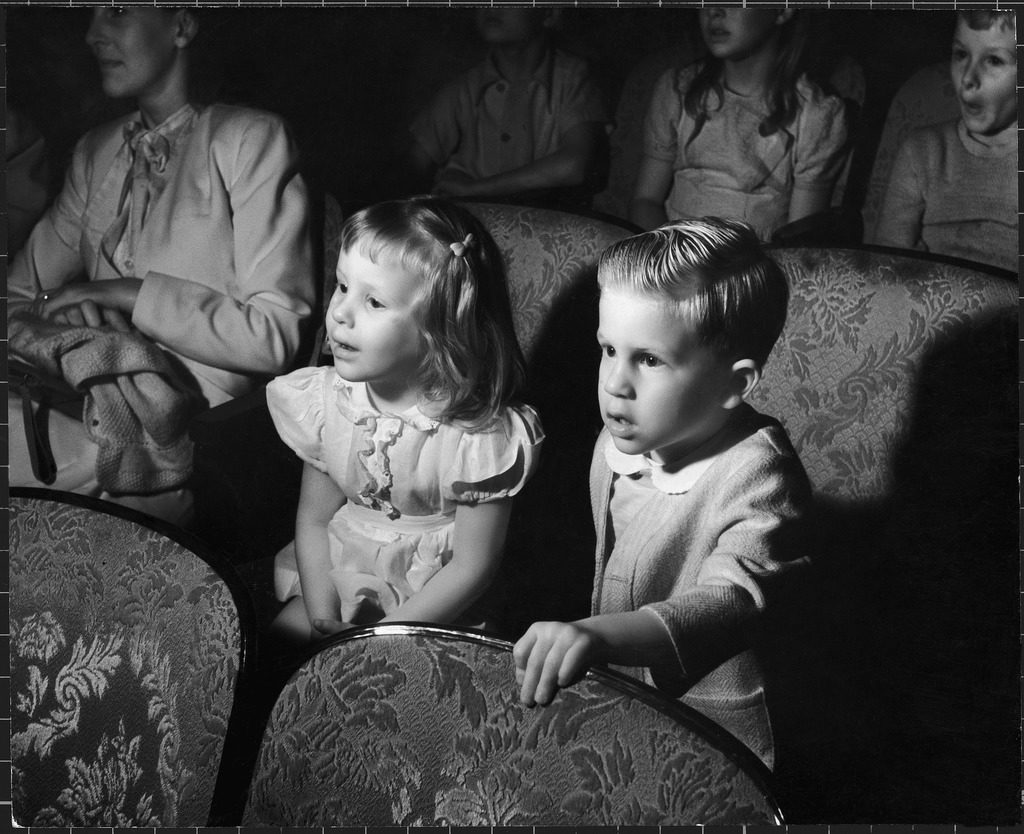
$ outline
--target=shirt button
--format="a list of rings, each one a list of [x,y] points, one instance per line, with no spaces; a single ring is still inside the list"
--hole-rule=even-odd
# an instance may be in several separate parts
[[[131,259],[126,259],[125,264],[126,267],[130,270],[134,268],[134,261]]]

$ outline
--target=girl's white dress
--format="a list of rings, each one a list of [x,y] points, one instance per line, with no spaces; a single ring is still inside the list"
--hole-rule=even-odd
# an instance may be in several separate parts
[[[327,526],[332,567],[330,576],[340,599],[342,621],[360,623],[372,622],[394,610],[417,591],[451,559],[456,504],[492,501],[517,494],[536,469],[544,436],[537,414],[527,405],[510,406],[489,426],[476,432],[433,419],[414,406],[400,414],[382,413],[371,404],[364,383],[344,381],[332,367],[304,368],[271,381],[266,392],[270,413],[281,438],[306,462],[329,475],[348,499]],[[277,554],[275,565],[275,591],[281,601],[301,593],[293,543]]]

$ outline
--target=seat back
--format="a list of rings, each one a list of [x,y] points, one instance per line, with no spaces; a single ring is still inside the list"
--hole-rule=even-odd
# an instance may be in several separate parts
[[[811,570],[799,596],[773,608],[786,631],[783,650],[768,664],[769,696],[778,740],[793,747],[778,754],[780,780],[800,797],[830,797],[826,819],[852,814],[873,822],[927,819],[1001,819],[1014,812],[1015,783],[1019,789],[1019,696],[1017,494],[1017,287],[1014,281],[936,257],[914,257],[867,250],[790,249],[773,252],[792,281],[789,318],[750,401],[783,422],[808,472],[817,497]],[[814,818],[823,808],[798,809],[791,803],[793,817]],[[855,780],[861,795],[846,790]],[[956,783],[962,790],[935,788]]]
[[[934,356],[946,346],[971,340],[974,352],[1005,348],[999,341],[987,341],[998,322],[1015,310],[1016,286],[1004,278],[954,265],[944,259],[915,258],[873,250],[777,249],[772,253],[789,275],[791,294],[787,324],[766,366],[763,379],[750,398],[755,406],[780,419],[786,426],[818,493],[843,501],[874,500],[892,496],[897,480],[900,454],[911,439],[914,413],[920,406],[922,378]],[[963,378],[949,378],[946,390],[927,392],[938,399],[933,406],[949,411],[955,398],[980,380],[967,363],[944,366],[946,373],[963,372]]]
[[[862,207],[865,241],[872,242],[875,238],[876,226],[897,150],[913,129],[954,119],[960,114],[956,94],[950,77],[948,60],[924,67],[913,74],[898,89],[889,107],[875,154]]]
[[[237,724],[236,688],[247,673],[250,650],[248,599],[235,581],[166,526],[137,513],[95,499],[44,490],[12,489],[10,524],[11,744],[14,819],[21,825],[56,827],[202,826],[231,818],[230,779],[217,782],[229,726]]]
[[[280,694],[267,727],[243,818],[243,826],[527,825],[716,824],[779,823],[782,815],[769,789],[767,771],[738,742],[698,714],[623,676],[592,672],[581,683],[560,692],[550,707],[526,708],[519,703],[510,645],[474,632],[437,627],[393,625],[361,629],[321,649],[303,664]]]

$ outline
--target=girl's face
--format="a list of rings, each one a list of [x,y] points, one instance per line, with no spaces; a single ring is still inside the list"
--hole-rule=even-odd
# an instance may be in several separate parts
[[[422,280],[404,269],[396,260],[386,259],[377,264],[364,255],[355,246],[340,255],[337,271],[337,287],[329,303],[325,321],[328,340],[338,374],[346,380],[367,383],[379,408],[401,411],[416,403],[418,398],[417,372],[424,348],[419,311]]]
[[[618,450],[628,454],[649,454],[652,459],[661,463],[677,461],[706,441],[723,426],[731,409],[726,404],[732,394],[733,364],[697,342],[692,327],[664,305],[628,290],[602,290],[598,341],[603,352],[599,372],[598,398],[603,420]]]
[[[185,92],[176,70],[180,65],[180,50],[192,38],[183,34],[181,24],[185,11],[172,12],[154,7],[101,7],[94,10],[91,24],[86,35],[86,42],[97,58],[105,94],[114,98],[135,98],[146,104],[174,96],[184,98]]]
[[[968,131],[973,134],[989,136],[1000,132],[1016,121],[1016,48],[1014,32],[997,22],[985,30],[973,30],[961,19],[957,25],[953,42],[951,64],[951,77],[958,96],[961,115]]]
[[[711,54],[718,59],[738,61],[755,54],[777,34],[780,15],[779,9],[704,7],[698,12],[702,35]]]

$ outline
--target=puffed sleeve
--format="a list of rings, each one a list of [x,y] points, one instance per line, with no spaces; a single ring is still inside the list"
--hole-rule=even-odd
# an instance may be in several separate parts
[[[462,503],[486,502],[513,496],[521,490],[537,468],[544,435],[538,415],[528,405],[507,408],[492,427],[478,432],[466,432],[459,439],[452,464],[443,478],[442,493],[446,499]]]
[[[291,366],[299,346],[302,326],[311,313],[315,290],[307,189],[299,171],[298,151],[281,119],[256,111],[236,113],[217,128],[211,147],[217,181],[230,197],[232,239],[222,243],[232,248],[235,272],[229,286],[223,276],[180,276],[149,272],[144,278],[133,313],[133,323],[148,336],[190,358],[213,367],[244,374],[279,374]]]
[[[845,162],[847,151],[847,131],[845,107],[841,99],[832,95],[827,95],[814,85],[802,81],[800,90],[804,100],[798,118],[799,122],[794,161],[794,189],[817,192],[826,191],[830,194]]]
[[[88,150],[84,136],[77,144],[61,191],[53,204],[34,227],[23,249],[18,252],[11,265],[8,277],[9,314],[32,301],[40,291],[56,289],[77,277],[85,268],[79,250],[86,191]]]
[[[312,367],[297,370],[287,375],[275,378],[267,386],[266,393],[269,412],[279,436],[303,461],[322,471],[326,471],[326,464],[323,459],[323,446],[322,439],[325,421],[325,397],[330,389],[327,374],[333,373],[333,369]]]
[[[685,70],[682,76],[676,68],[670,68],[661,75],[655,85],[644,121],[643,151],[645,156],[664,161],[675,161],[677,154],[679,135],[679,127],[683,112],[683,100],[679,90],[687,88],[692,75]]]

